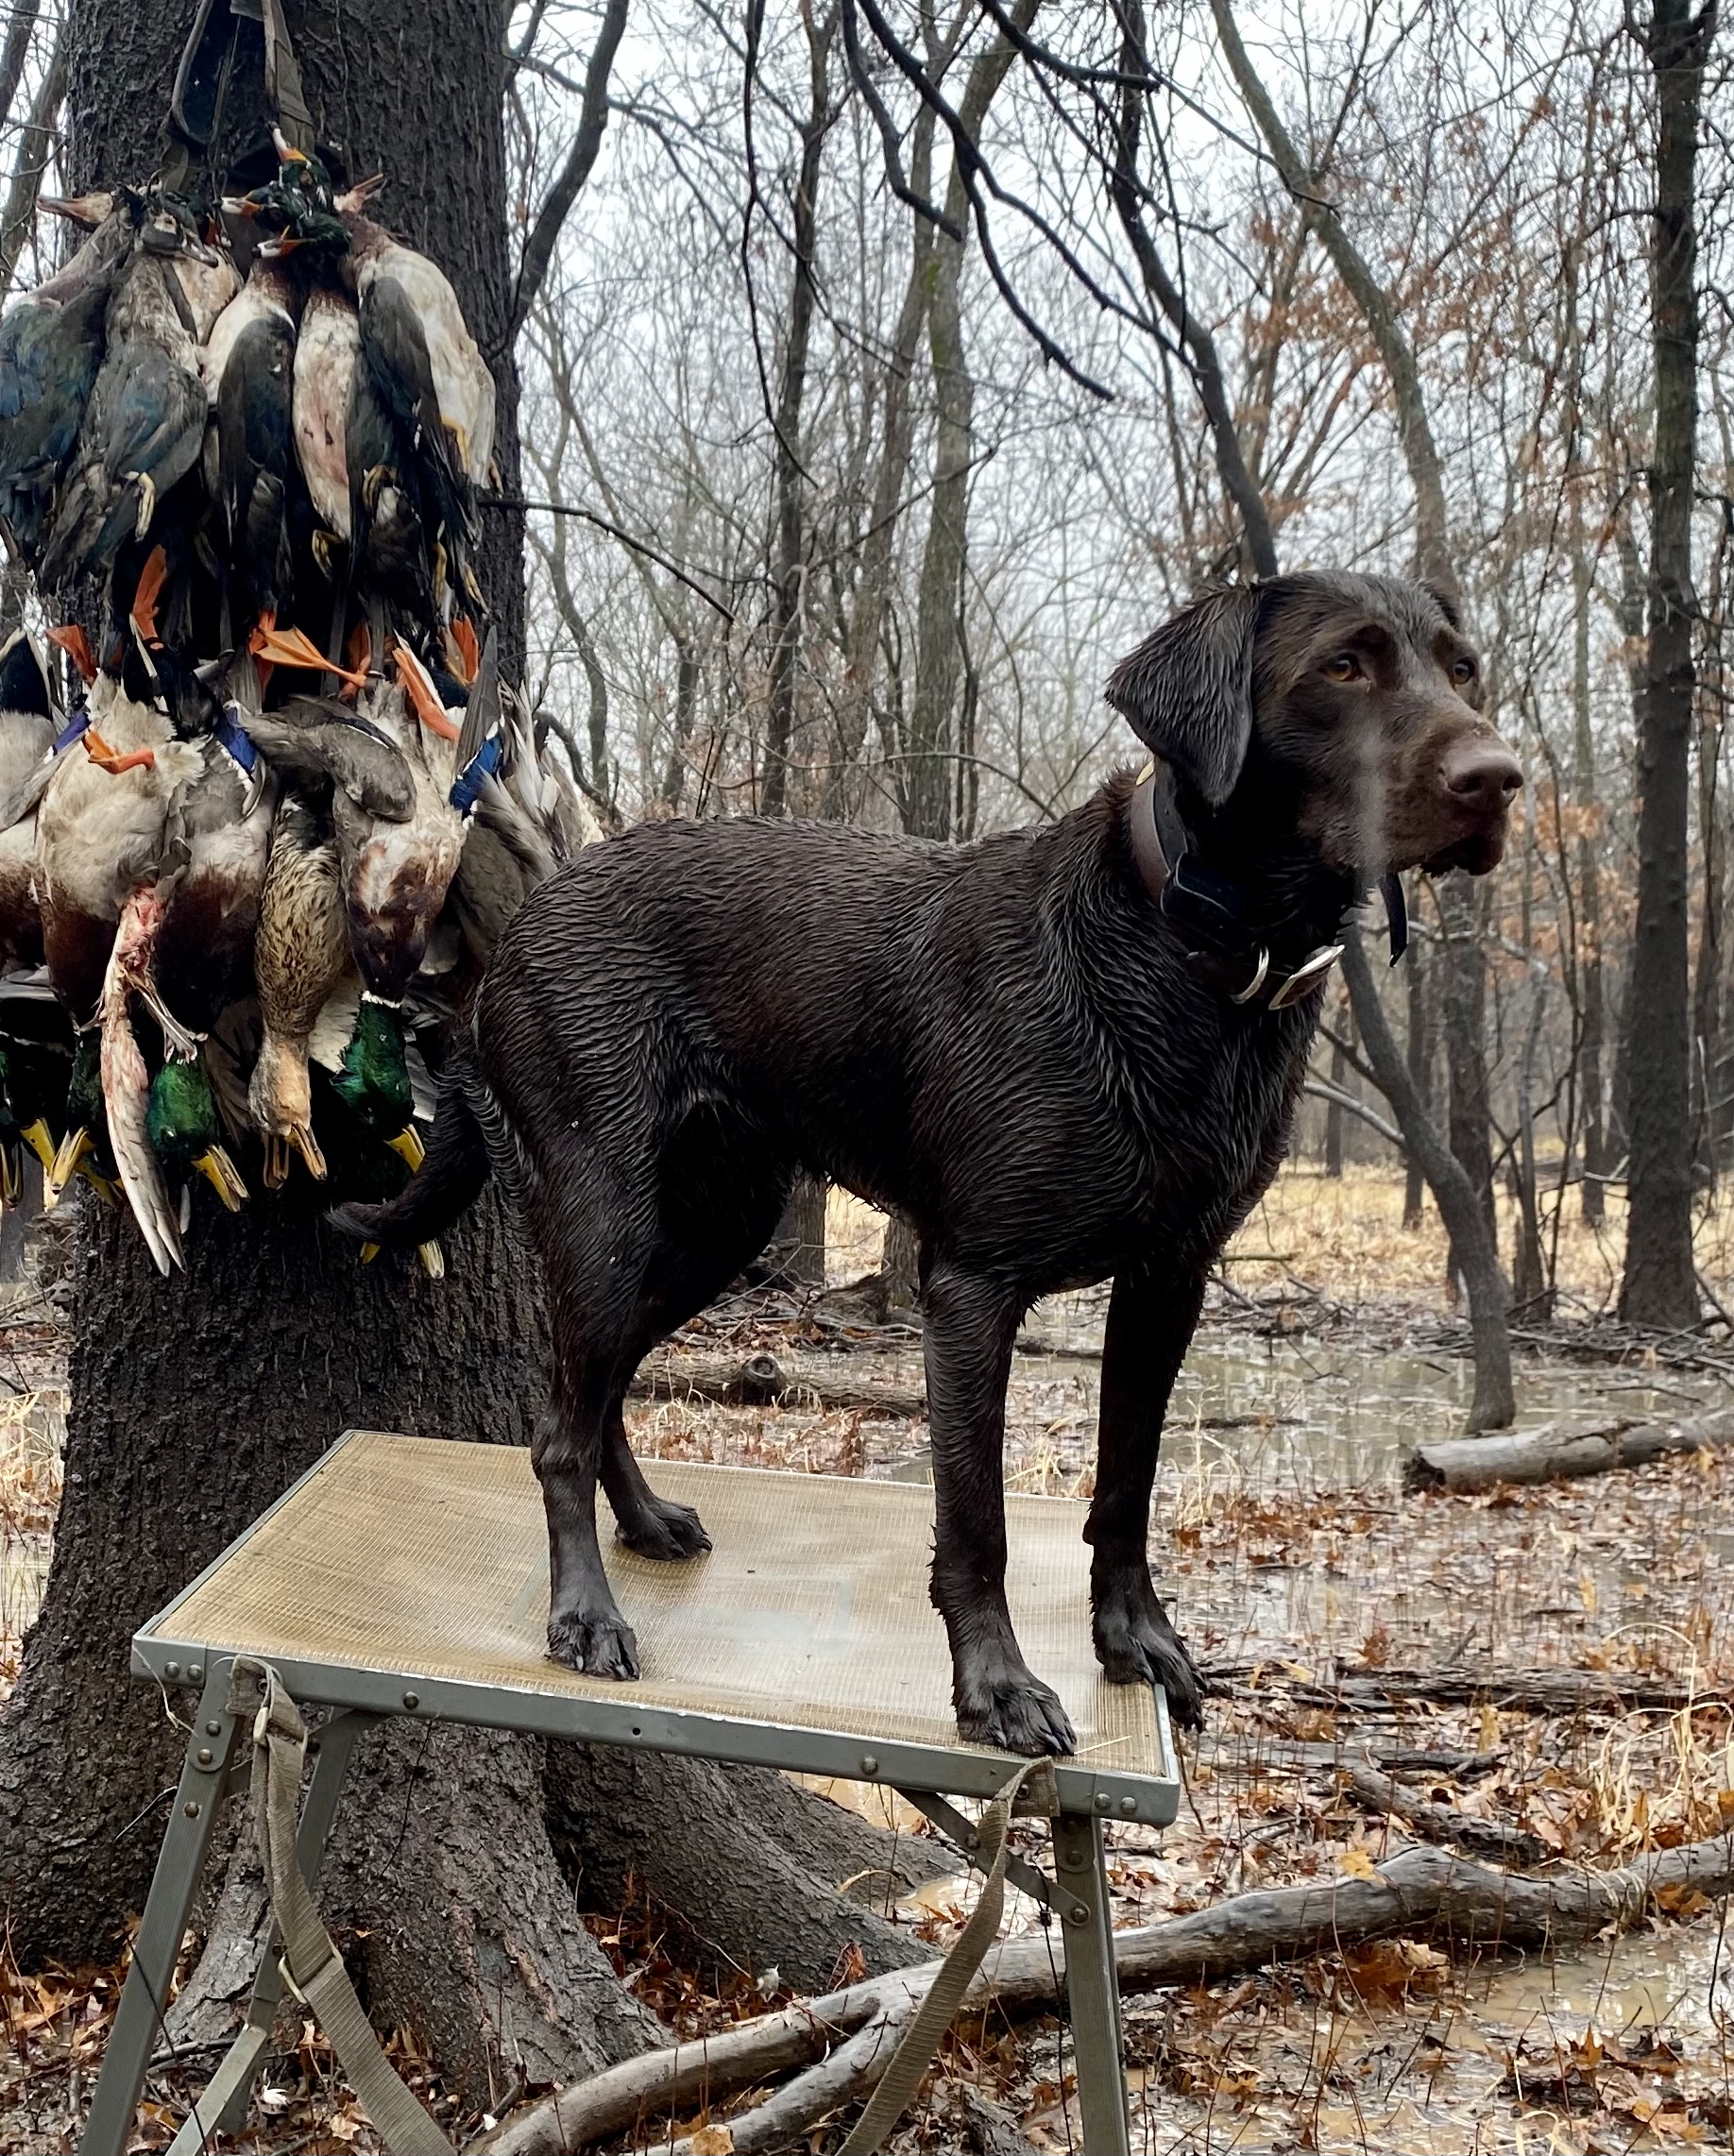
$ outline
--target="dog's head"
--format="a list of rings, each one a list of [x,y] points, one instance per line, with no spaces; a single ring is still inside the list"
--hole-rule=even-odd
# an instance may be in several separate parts
[[[1511,802],[1523,782],[1518,761],[1484,717],[1480,664],[1449,598],[1430,586],[1381,576],[1306,571],[1209,595],[1178,613],[1114,671],[1107,698],[1207,806],[1217,811],[1254,795],[1262,821],[1280,812],[1328,866],[1380,874],[1410,868],[1491,870],[1503,854]]]

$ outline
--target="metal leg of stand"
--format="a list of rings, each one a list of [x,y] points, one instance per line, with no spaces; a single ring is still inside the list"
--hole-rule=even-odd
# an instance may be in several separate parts
[[[1100,1822],[1092,1815],[1064,1814],[1052,1822],[1058,1906],[1064,1926],[1065,1973],[1082,2123],[1081,2144],[1090,2156],[1130,2156],[1130,2125],[1123,2068],[1119,1994],[1113,1946],[1111,1911]]]
[[[79,2145],[80,2156],[115,2156],[129,2144],[149,2060],[162,2029],[162,2013],[210,1845],[236,1733],[237,1718],[229,1713],[230,1662],[213,1663],[207,1678],[98,2082]]]
[[[237,2135],[245,2121],[253,2083],[269,2047],[285,1985],[280,1965],[280,1934],[273,1918],[263,1943],[246,2020],[197,2103],[170,2146],[167,2156],[200,2156],[215,2131]],[[353,1746],[359,1735],[380,1717],[351,1710],[334,1717],[320,1732],[298,1833],[298,1861],[310,1888],[315,1886]]]

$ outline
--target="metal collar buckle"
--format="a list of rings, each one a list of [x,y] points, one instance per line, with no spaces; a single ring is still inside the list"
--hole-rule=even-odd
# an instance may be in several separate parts
[[[1285,1008],[1299,1000],[1327,976],[1342,956],[1344,945],[1337,943],[1319,947],[1310,953],[1278,988],[1270,997],[1268,1009],[1274,1011]]]
[[[1269,967],[1269,953],[1266,946],[1260,945],[1252,978],[1244,989],[1230,995],[1229,1000],[1235,1005],[1245,1005],[1252,1001],[1259,993],[1266,980]]]

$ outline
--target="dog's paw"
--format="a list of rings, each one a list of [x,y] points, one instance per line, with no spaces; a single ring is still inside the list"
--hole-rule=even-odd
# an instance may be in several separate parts
[[[1094,1617],[1094,1640],[1097,1658],[1109,1682],[1122,1684],[1146,1683],[1164,1691],[1173,1720],[1184,1729],[1202,1727],[1203,1682],[1144,1573],[1141,1591],[1137,1579],[1098,1593]]]
[[[618,1609],[610,1605],[586,1608],[551,1617],[548,1628],[548,1654],[552,1660],[580,1672],[608,1676],[621,1681],[638,1679],[639,1672],[635,1634]]]
[[[616,1539],[639,1556],[665,1561],[686,1561],[713,1548],[696,1510],[671,1501],[653,1498],[648,1505],[632,1519],[617,1522]]]
[[[1057,1693],[1027,1671],[971,1686],[956,1699],[958,1726],[964,1741],[993,1746],[1023,1757],[1069,1756],[1076,1751],[1076,1734]]]

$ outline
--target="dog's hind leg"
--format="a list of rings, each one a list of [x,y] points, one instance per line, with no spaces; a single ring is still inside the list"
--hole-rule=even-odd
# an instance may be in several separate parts
[[[1015,1638],[1005,1594],[1007,1550],[1003,1488],[1003,1447],[1006,1390],[1022,1303],[1001,1285],[941,1263],[930,1271],[924,1294],[925,1347],[936,1501],[936,1529],[930,1594],[945,1623],[951,1650],[957,1719],[963,1739],[1028,1756],[1072,1753],[1076,1737],[1058,1695],[1030,1672]]]
[[[1114,1277],[1105,1335],[1098,1421],[1098,1452],[1095,1495],[1083,1535],[1094,1550],[1091,1571],[1093,1635],[1097,1656],[1110,1682],[1148,1683],[1164,1689],[1176,1722],[1196,1728],[1201,1722],[1201,1683],[1154,1589],[1148,1560],[1150,1502],[1167,1401],[1203,1305],[1203,1278],[1179,1280],[1155,1268],[1125,1269]]]
[[[791,1172],[747,1125],[709,1104],[687,1119],[667,1146],[662,1161],[659,1234],[644,1271],[638,1313],[641,1333],[624,1350],[634,1369],[644,1353],[714,1300],[771,1238],[784,1204]],[[688,1559],[712,1547],[696,1510],[654,1494],[629,1447],[619,1401],[603,1433],[602,1479],[620,1542],[641,1556],[671,1560]]]

